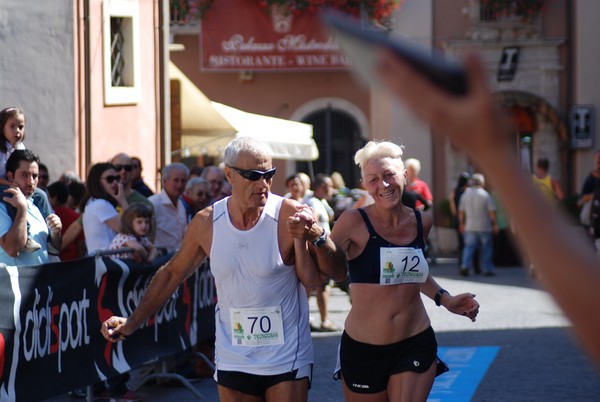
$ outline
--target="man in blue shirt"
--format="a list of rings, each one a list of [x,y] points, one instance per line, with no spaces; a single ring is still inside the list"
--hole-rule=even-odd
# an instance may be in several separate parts
[[[6,178],[13,185],[4,191],[4,202],[0,204],[0,263],[12,266],[44,264],[48,262],[47,246],[49,240],[58,251],[62,242],[61,234],[62,224],[58,216],[51,213],[45,220],[38,209],[33,203],[32,196],[37,185],[39,173],[39,157],[30,150],[15,150],[8,159],[6,166]],[[42,246],[39,250],[28,252],[22,250],[28,238],[28,231],[30,237]],[[7,210],[7,204],[11,205],[17,210],[13,220]]]

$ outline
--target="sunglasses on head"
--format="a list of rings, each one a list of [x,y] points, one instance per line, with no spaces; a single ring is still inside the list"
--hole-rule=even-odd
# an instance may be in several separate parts
[[[133,169],[133,165],[128,164],[124,165],[118,164],[119,165],[114,165],[115,170],[118,172],[122,170],[123,169],[127,172],[131,172]]]
[[[252,181],[257,181],[262,178],[266,180],[270,180],[274,176],[276,172],[276,168],[274,167],[268,170],[264,171],[250,169],[246,170],[234,167],[230,167],[233,169],[239,174],[246,179]]]
[[[104,177],[104,178],[108,184],[112,184],[114,181],[119,182],[120,180],[120,176],[116,175],[111,175]]]

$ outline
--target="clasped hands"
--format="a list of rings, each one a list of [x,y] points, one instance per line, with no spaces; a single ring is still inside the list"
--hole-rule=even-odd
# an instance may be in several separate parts
[[[294,214],[289,217],[287,222],[289,233],[293,238],[308,241],[312,241],[318,238],[322,233],[323,229],[318,224],[310,207],[306,205],[298,205]]]

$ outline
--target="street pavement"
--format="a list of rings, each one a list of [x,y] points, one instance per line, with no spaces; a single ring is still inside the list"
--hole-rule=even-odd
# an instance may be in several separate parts
[[[478,320],[474,323],[461,316],[453,315],[424,296],[424,302],[436,333],[442,359],[446,358],[450,371],[436,379],[429,401],[600,401],[600,373],[579,346],[566,320],[551,298],[534,279],[530,278],[526,270],[520,267],[497,267],[495,277],[473,275],[461,277],[455,259],[438,259],[437,264],[431,266],[431,271],[439,284],[453,294],[468,292],[475,293],[481,306]],[[309,392],[309,402],[343,402],[341,384],[331,379],[341,332],[330,333],[313,333],[315,360],[312,388]],[[185,387],[174,388],[155,385],[145,385],[137,393],[145,401],[198,401],[198,397]],[[332,288],[329,311],[331,319],[341,328],[351,305],[348,295],[337,288]],[[218,401],[216,385],[212,379],[202,379],[192,384],[204,396],[203,401]],[[311,317],[319,317],[315,299],[310,297]],[[63,396],[51,399],[54,402],[74,401],[74,397]]]

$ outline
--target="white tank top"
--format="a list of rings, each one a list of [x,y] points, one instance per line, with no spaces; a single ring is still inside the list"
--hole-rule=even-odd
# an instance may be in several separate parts
[[[256,225],[248,230],[240,230],[234,227],[230,219],[227,208],[228,197],[215,203],[213,209],[213,234],[210,255],[210,267],[216,283],[218,300],[215,311],[216,337],[215,363],[218,370],[237,371],[259,375],[272,375],[285,373],[314,362],[313,349],[309,326],[309,312],[306,292],[296,275],[294,266],[285,265],[280,254],[277,233],[279,213],[283,198],[269,192],[265,207]]]

